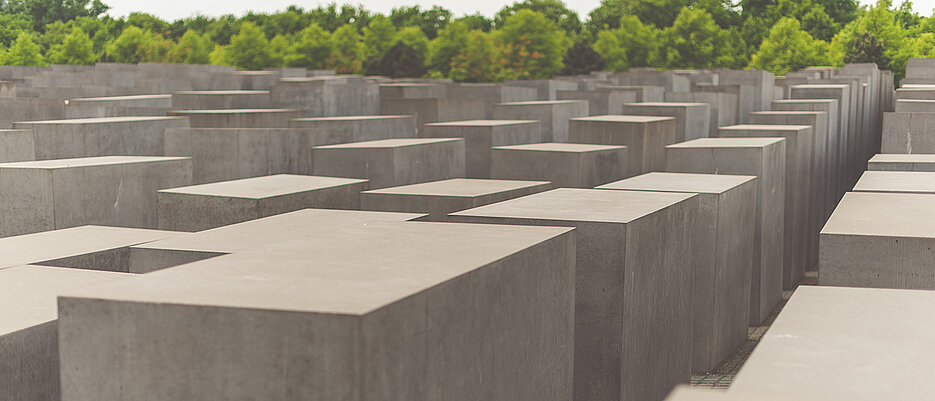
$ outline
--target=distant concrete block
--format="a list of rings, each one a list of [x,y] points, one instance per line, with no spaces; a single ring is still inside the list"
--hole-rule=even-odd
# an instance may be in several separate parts
[[[553,101],[538,101],[503,103],[494,105],[494,118],[508,120],[539,120],[542,125],[542,142],[568,142],[568,128],[570,119],[578,117],[585,117],[589,116],[588,102],[583,100],[557,100]]]
[[[416,121],[416,125],[420,130],[426,124],[430,123],[481,119],[485,118],[484,104],[480,99],[460,98],[425,98],[421,99],[397,99],[381,102],[380,114],[387,115],[413,115]]]
[[[709,135],[713,135],[719,127],[724,126],[733,125],[741,123],[738,119],[738,98],[736,94],[725,92],[667,92],[665,102],[682,102],[705,103],[709,105]]]
[[[556,94],[558,100],[584,100],[588,101],[588,109],[590,115],[621,114],[623,105],[629,103],[637,102],[637,93],[634,91],[603,88],[592,90],[559,90]]]
[[[154,95],[138,95],[86,98],[76,98],[67,100],[65,110],[67,119],[84,118],[93,118],[127,116],[165,116],[166,112],[172,108],[172,96],[167,94],[156,94]]]
[[[607,85],[605,86],[597,86],[596,89],[606,89],[618,91],[629,91],[635,93],[635,98],[634,102],[661,102],[665,101],[664,96],[665,92],[665,88],[661,86],[639,86],[617,85]]]
[[[551,183],[542,181],[528,181],[473,179],[460,178],[366,191],[361,194],[361,209],[392,212],[427,213],[426,220],[447,221],[447,215],[451,213],[544,191],[551,188]]]
[[[676,118],[676,143],[699,138],[706,138],[710,136],[709,130],[710,122],[710,106],[705,103],[685,103],[667,102],[649,103],[645,102],[627,104],[623,106],[623,114],[632,115],[661,116],[672,117]]]
[[[460,83],[451,86],[448,90],[448,96],[454,98],[469,98],[480,99],[484,104],[485,118],[489,119],[493,118],[493,105],[500,103],[505,103],[537,100],[538,96],[538,90],[530,87],[510,86],[497,83]]]
[[[416,99],[443,98],[447,96],[447,90],[446,86],[438,84],[420,83],[384,83],[379,85],[381,102],[392,101],[399,99]]]
[[[675,118],[669,117],[614,115],[606,115],[570,119],[569,127],[569,142],[577,143],[626,146],[628,150],[628,174],[639,174],[654,171],[661,171],[665,169],[665,146],[675,143],[676,123]]]
[[[24,161],[30,161],[35,160],[36,154],[34,136],[32,130],[0,130],[0,163]]]
[[[876,192],[899,193],[935,194],[935,172],[897,171],[865,171],[854,187],[853,192]]]
[[[549,181],[556,187],[590,188],[633,175],[628,170],[628,148],[624,146],[617,146],[559,143],[542,143],[497,147],[493,148],[491,154],[491,178],[498,179],[530,180]]]
[[[336,143],[361,142],[385,139],[412,138],[417,136],[417,129],[415,117],[406,115],[375,115],[371,116],[348,116],[305,118],[293,119],[288,125],[293,128],[301,128],[313,130],[327,140],[329,144]]]
[[[895,112],[935,112],[935,98],[926,100],[920,99],[898,99],[895,103]]]
[[[184,91],[174,92],[171,96],[170,106],[176,110],[206,110],[229,109],[268,109],[272,108],[270,97],[270,92],[267,90],[220,90],[218,91]]]
[[[465,144],[466,178],[490,178],[491,154],[491,147],[536,143],[541,142],[541,125],[539,121],[531,120],[469,120],[451,122],[426,124],[419,135],[426,138],[464,138]]]
[[[168,115],[188,117],[191,128],[285,128],[289,126],[289,120],[301,117],[301,111],[292,109],[218,109],[214,110],[173,110],[168,112]]]
[[[45,160],[105,156],[159,156],[163,154],[164,140],[164,130],[171,128],[182,128],[190,126],[184,118],[159,116],[142,116],[138,117],[116,117],[39,121],[14,122],[15,129],[28,129],[33,131],[36,160]]]
[[[0,110],[4,111],[0,115],[0,128],[15,128],[13,123],[24,121],[34,121],[57,120],[66,118],[66,107],[63,99],[44,98],[5,97],[0,97]]]
[[[464,140],[459,138],[444,138],[438,139],[415,138],[411,139],[392,139],[312,147],[313,172],[317,175],[368,179],[373,189],[460,177],[465,176]]]
[[[867,170],[878,171],[910,171],[935,172],[935,155],[925,154],[875,154],[868,162],[868,166]]]
[[[533,88],[538,92],[537,98],[531,100],[547,101],[552,100],[558,100],[557,91],[562,90],[578,90],[579,88],[578,83],[555,79],[548,79],[544,80],[520,80],[506,81],[503,85]]]
[[[935,154],[935,113],[928,113],[886,112],[883,116],[882,145],[880,153],[901,154]]]
[[[380,100],[378,84],[360,76],[344,75],[340,76],[325,76],[301,78],[284,78],[271,88],[270,96],[274,107],[302,110],[303,117],[351,116],[360,115],[375,115],[380,114]]]

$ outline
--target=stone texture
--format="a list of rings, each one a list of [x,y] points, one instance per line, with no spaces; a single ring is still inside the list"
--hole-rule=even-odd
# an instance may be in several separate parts
[[[469,120],[450,122],[426,124],[418,135],[427,138],[463,138],[465,143],[466,178],[490,178],[491,154],[492,147],[534,143],[541,142],[541,125],[539,121],[533,120]]]
[[[494,118],[509,120],[537,120],[541,122],[541,137],[543,142],[568,142],[569,119],[580,117],[585,117],[589,115],[588,102],[584,100],[555,100],[551,101],[533,101],[494,104]]]
[[[577,143],[626,146],[628,150],[628,173],[637,174],[665,170],[665,146],[675,143],[676,122],[675,118],[669,117],[614,115],[605,115],[570,119],[569,127],[569,140],[573,143]]]
[[[710,115],[710,106],[705,103],[687,103],[665,102],[650,103],[649,102],[627,104],[623,106],[623,114],[634,115],[661,116],[674,117],[676,121],[676,142],[682,142],[693,139],[709,137]]]
[[[922,113],[888,112],[883,115],[882,143],[880,153],[903,154],[935,154],[935,113]]]
[[[532,180],[549,181],[556,187],[592,188],[599,185],[614,181],[633,175],[628,169],[628,147],[618,146],[561,143],[542,143],[497,147],[493,148],[491,154],[491,178],[498,179]]]
[[[18,122],[13,124],[15,129],[30,129],[34,134],[35,160],[46,160],[72,158],[106,156],[163,156],[164,138],[164,130],[171,128],[181,128],[188,127],[188,123],[184,118],[174,117],[145,116],[143,117],[117,117]]]
[[[878,154],[869,159],[867,170],[878,171],[912,171],[935,172],[935,155],[931,154]]]
[[[935,172],[891,171],[865,171],[853,189],[856,192],[874,192],[935,194]]]
[[[416,122],[414,116],[398,115],[375,115],[373,116],[350,116],[307,118],[294,119],[289,123],[289,127],[308,129],[328,139],[328,143],[336,143],[359,142],[385,139],[404,138],[412,138],[417,136]]]
[[[392,139],[312,147],[313,172],[317,175],[368,179],[372,189],[445,179],[465,177],[464,140],[459,138],[420,139]]]
[[[301,111],[293,109],[216,109],[212,110],[173,110],[168,112],[169,115],[188,117],[191,128],[284,128],[289,126],[289,120],[301,117]]]

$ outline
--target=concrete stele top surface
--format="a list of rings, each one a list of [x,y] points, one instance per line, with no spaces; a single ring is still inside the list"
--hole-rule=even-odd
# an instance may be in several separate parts
[[[563,221],[577,221],[623,223],[628,223],[695,196],[695,194],[677,193],[624,191],[585,189],[561,188],[454,213],[453,216],[496,217],[500,218],[533,219]]]
[[[784,141],[784,138],[763,138],[752,137],[748,138],[700,138],[665,146],[668,148],[736,148],[745,147],[749,148],[760,147],[764,147]]]
[[[704,388],[694,389],[687,385],[680,385],[670,393],[668,397],[662,401],[843,401],[845,400],[820,399],[801,397],[789,397],[764,394],[750,394],[738,395],[727,392],[713,390]]]
[[[827,114],[823,111],[792,111],[774,110],[772,111],[759,111],[751,112],[750,115],[812,115]]]
[[[0,336],[52,321],[57,319],[57,297],[64,291],[100,283],[125,279],[133,276],[129,274],[78,269],[37,266],[16,266],[0,270],[0,304],[5,305],[0,311]]]
[[[164,239],[187,235],[179,232],[117,227],[95,226],[81,226],[77,227],[3,238],[0,241],[0,269],[13,266],[37,263],[113,249],[121,248]]]
[[[852,191],[859,192],[887,192],[910,193],[926,193],[935,194],[935,172],[888,171],[865,171],[855,185]],[[935,225],[935,220],[930,223]]]
[[[150,156],[101,156],[97,157],[75,158],[5,163],[0,164],[0,168],[16,168],[49,169],[84,167],[122,164],[159,162],[183,160],[190,160],[190,157],[172,157]]]
[[[626,146],[599,145],[551,142],[549,143],[539,143],[516,145],[494,147],[491,149],[508,150],[538,151],[557,152],[580,153],[593,152],[615,150],[626,149]]]
[[[836,99],[782,99],[778,100],[773,100],[774,103],[796,104],[811,103],[831,103],[836,102]]]
[[[739,125],[723,126],[718,128],[719,130],[742,131],[799,131],[813,128],[809,125],[781,125],[759,124],[737,124]]]
[[[514,106],[521,106],[544,105],[558,105],[567,104],[584,103],[588,101],[584,100],[540,100],[538,101],[526,101],[514,102],[498,103],[495,105]]]
[[[393,148],[441,143],[464,140],[460,138],[398,138],[396,139],[386,139],[370,141],[356,142],[331,145],[319,146],[312,148],[315,149],[368,148]]]
[[[184,117],[170,116],[124,116],[122,117],[111,117],[89,118],[66,119],[58,120],[28,121],[17,122],[14,124],[27,124],[31,125],[52,124],[103,124],[126,123],[134,123],[156,121],[179,120]]]
[[[252,114],[275,113],[290,113],[298,111],[294,109],[216,109],[212,110],[172,110],[167,113],[180,115],[191,114]]]
[[[651,107],[671,107],[675,108],[698,107],[703,107],[709,104],[706,103],[685,102],[638,102],[634,103],[626,103],[623,105],[628,106]]]
[[[426,126],[459,127],[478,127],[515,125],[532,124],[538,124],[539,120],[466,120],[464,121],[458,121],[434,123],[425,124]]]
[[[793,397],[813,397],[818,400],[835,399],[854,401],[876,400],[901,401],[926,399],[935,393],[935,360],[932,356],[935,349],[935,291],[799,286],[733,381],[729,393],[741,395],[769,394]]]
[[[921,99],[896,99],[897,102],[912,103],[927,103],[925,104],[935,103],[935,100]],[[935,88],[932,89],[935,90]]]
[[[821,231],[821,234],[829,234],[935,238],[935,194],[915,194],[856,192],[850,192],[845,194]]]
[[[141,248],[231,253],[263,248],[275,244],[298,239],[317,238],[330,235],[339,228],[366,224],[378,221],[406,221],[425,216],[424,214],[321,209],[306,209],[277,215],[188,234],[183,238],[170,238],[145,244]]]
[[[529,181],[511,180],[477,179],[456,178],[452,179],[407,185],[367,191],[363,193],[372,194],[414,195],[459,197],[474,197],[546,185],[550,185],[549,181]]]
[[[139,95],[117,96],[100,97],[80,98],[74,98],[69,100],[72,101],[91,102],[100,101],[105,102],[126,100],[130,101],[135,100],[166,99],[171,99],[172,94],[152,94],[150,95]]]
[[[300,122],[309,121],[345,121],[368,120],[379,120],[398,119],[413,118],[409,115],[365,115],[361,116],[346,116],[324,117],[296,118],[291,120],[294,121]]]
[[[626,115],[600,115],[596,116],[572,118],[571,121],[584,121],[607,122],[632,123],[644,123],[666,121],[675,119],[674,117],[654,116]]]
[[[415,222],[376,222],[367,225],[335,229],[330,235],[312,240],[300,240],[283,243],[269,249],[223,256],[151,273],[69,294],[83,297],[131,302],[212,306],[301,312],[361,315],[421,292],[490,264],[542,242],[567,233],[570,228]]]
[[[282,174],[249,178],[160,190],[159,192],[211,196],[254,199],[260,199],[290,194],[367,182],[367,180],[332,177]]]
[[[205,91],[179,91],[173,92],[173,94],[190,95],[266,95],[271,93],[267,90],[207,90]]]
[[[903,163],[935,163],[935,154],[876,154],[868,161],[873,162],[883,162],[892,163],[896,162]]]
[[[633,190],[671,192],[706,193],[717,194],[725,192],[742,184],[756,179],[757,176],[679,173],[652,172],[606,184],[595,188],[596,189]]]
[[[792,89],[840,89],[847,88],[851,85],[845,84],[800,84],[791,86]]]

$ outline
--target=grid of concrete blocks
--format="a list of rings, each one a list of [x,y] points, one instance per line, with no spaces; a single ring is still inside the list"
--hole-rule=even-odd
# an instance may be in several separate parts
[[[915,399],[933,393],[935,293],[905,289],[935,290],[935,155],[935,130],[935,63],[912,59],[903,88],[894,91],[893,75],[870,64],[807,68],[780,78],[764,71],[659,71],[646,69],[489,84],[340,75],[297,68],[239,72],[229,67],[154,64],[0,68],[0,301],[0,400],[292,400],[639,401],[727,399]],[[739,374],[727,396],[678,387],[728,359],[780,302],[784,290],[796,292]],[[818,269],[820,286],[797,288],[806,272]]]

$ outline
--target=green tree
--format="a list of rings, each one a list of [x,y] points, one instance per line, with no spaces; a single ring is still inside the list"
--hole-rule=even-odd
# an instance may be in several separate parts
[[[33,23],[33,30],[41,32],[46,25],[57,21],[66,22],[82,16],[98,17],[110,8],[98,0],[9,0],[0,3],[0,10],[4,13],[26,15],[30,16]]]
[[[396,27],[400,29],[407,27],[415,27],[420,29],[427,38],[432,39],[436,37],[439,30],[444,28],[451,20],[452,14],[450,10],[435,5],[431,9],[423,10],[418,6],[407,7],[393,8],[389,18]]]
[[[269,42],[260,28],[254,24],[249,22],[245,22],[241,24],[240,32],[232,37],[230,44],[224,51],[227,64],[232,65],[240,69],[247,70],[259,70],[272,64],[272,55],[270,51]]]
[[[425,75],[426,71],[424,64],[424,60],[416,50],[402,41],[398,41],[395,45],[390,48],[384,55],[374,62],[369,63],[365,71],[366,75],[375,75],[391,77],[391,78],[418,77]]]
[[[606,63],[608,68],[614,71],[624,71],[630,68],[639,67],[646,67],[652,65],[657,41],[660,31],[650,25],[645,25],[635,16],[622,17],[618,28],[600,31],[597,40],[594,45],[594,49],[602,56]]]
[[[332,38],[334,42],[335,50],[334,55],[335,59],[332,65],[338,73],[357,73],[361,71],[362,66],[362,62],[365,58],[365,50],[361,36],[353,25],[344,25],[339,28],[333,33]]]
[[[26,32],[22,32],[14,42],[10,48],[6,51],[3,58],[4,64],[18,66],[42,66],[46,64],[40,52],[40,46],[33,41],[31,35]]]
[[[48,53],[48,58],[51,63],[56,64],[67,64],[92,65],[97,61],[99,57],[93,50],[93,43],[87,34],[80,27],[76,27],[64,40],[63,42],[52,47]]]
[[[563,58],[567,49],[570,45],[570,39],[553,22],[540,13],[526,9],[518,10],[514,15],[506,18],[502,28],[495,32],[496,43],[502,57],[502,65],[505,78],[524,79],[539,79],[550,78],[563,68]]]
[[[763,42],[758,52],[753,55],[750,66],[772,72],[777,75],[784,75],[788,72],[799,70],[807,66],[832,65],[829,43],[815,39],[801,28],[800,23],[792,17],[782,19],[773,26],[768,37]]]
[[[397,40],[406,44],[417,52],[424,61],[428,54],[429,42],[427,38],[420,28],[416,27],[404,27],[397,34]]]
[[[298,33],[295,43],[295,57],[289,64],[290,67],[303,67],[309,69],[323,69],[333,62],[333,58],[335,51],[335,44],[330,33],[321,28],[318,24],[313,23]]]
[[[470,34],[467,24],[461,21],[454,21],[438,32],[438,36],[430,43],[427,63],[433,71],[438,71],[444,76],[448,76],[451,68],[452,60],[466,49],[469,44],[470,38]]]
[[[283,35],[276,35],[273,39],[269,41],[268,50],[270,60],[259,68],[268,67],[273,67],[275,68],[284,67],[295,63],[297,56],[293,45],[287,37]]]
[[[733,5],[729,1],[717,0],[602,0],[600,6],[590,12],[589,28],[594,35],[601,30],[619,28],[620,19],[626,16],[634,16],[644,23],[651,25],[659,29],[663,29],[672,25],[683,7],[690,6],[694,9],[707,11],[719,26],[724,27],[740,24],[740,15],[733,9]]]
[[[151,14],[139,12],[131,12],[126,19],[126,24],[130,26],[135,26],[143,30],[161,34],[165,33],[168,29],[169,23]]]
[[[586,74],[595,71],[599,71],[604,69],[606,65],[600,54],[596,52],[590,43],[586,40],[578,40],[573,46],[569,48],[563,60],[564,67],[560,75],[577,75]]]
[[[397,42],[397,32],[392,22],[388,18],[378,15],[373,18],[368,26],[363,31],[363,42],[367,52],[367,56],[379,58],[391,47]]]
[[[730,68],[737,68],[747,64],[744,55],[745,47],[738,31],[721,29],[714,21],[709,13],[703,10],[685,7],[681,11],[672,26],[663,30],[660,40],[659,55],[659,63],[666,68],[689,68],[693,69],[725,67]]]
[[[33,21],[29,16],[21,14],[12,14],[0,13],[0,45],[5,46],[9,46],[17,39],[21,32],[27,31],[31,31],[33,26]]]
[[[540,13],[557,26],[570,34],[580,32],[582,25],[578,16],[575,12],[567,8],[566,4],[560,0],[523,0],[505,7],[498,11],[494,18],[494,25],[499,28],[505,27],[508,18],[514,15],[521,10],[528,10]]]
[[[171,51],[169,57],[170,61],[174,63],[193,64],[206,64],[210,63],[210,55],[213,45],[209,40],[193,30],[187,30],[178,43]]]
[[[448,76],[456,82],[487,82],[496,80],[498,74],[496,50],[491,35],[480,30],[471,30],[468,35],[468,39],[464,48],[452,58]]]
[[[151,33],[134,26],[128,26],[116,39],[106,46],[106,54],[110,60],[120,63],[138,63],[147,58],[147,50],[155,39]]]
[[[493,24],[492,20],[478,13],[474,13],[476,14],[466,15],[454,20],[466,24],[469,30],[479,30],[485,32],[489,32],[492,28]]]
[[[889,0],[880,0],[866,11],[836,34],[831,42],[832,48],[847,60],[867,59],[868,55],[880,51],[884,57],[875,57],[876,61],[891,60],[880,67],[893,70],[896,77],[901,78],[907,60],[899,58],[903,44],[907,34],[898,22]]]

